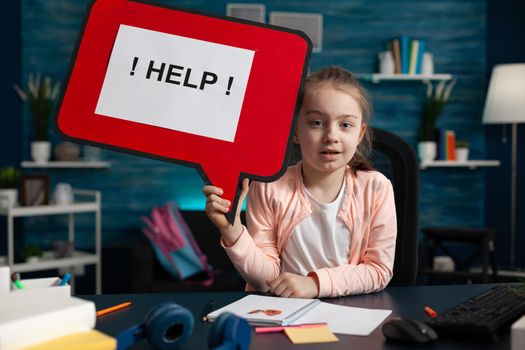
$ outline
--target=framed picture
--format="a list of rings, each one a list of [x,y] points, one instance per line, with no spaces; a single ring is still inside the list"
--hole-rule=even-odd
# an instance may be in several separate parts
[[[270,24],[303,31],[311,40],[313,44],[313,52],[321,52],[323,44],[323,15],[318,13],[307,13],[285,12],[270,12]]]
[[[21,191],[20,200],[22,206],[28,206],[45,205],[49,203],[49,175],[23,175],[21,181]]]
[[[257,4],[235,3],[228,3],[226,7],[226,15],[229,16],[249,20],[258,22],[265,23],[266,10],[264,4]]]

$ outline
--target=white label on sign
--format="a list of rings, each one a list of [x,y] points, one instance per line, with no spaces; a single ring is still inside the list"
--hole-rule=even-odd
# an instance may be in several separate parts
[[[231,142],[234,141],[254,54],[254,51],[125,25],[121,25],[113,48],[106,74],[95,112],[101,115],[165,128]]]

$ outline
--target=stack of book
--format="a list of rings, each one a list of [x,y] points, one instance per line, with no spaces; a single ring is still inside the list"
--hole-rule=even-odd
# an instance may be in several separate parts
[[[392,39],[389,43],[390,50],[392,51],[392,55],[394,59],[394,74],[421,74],[423,55],[426,45],[425,40],[410,38],[406,35],[402,35],[398,38]]]
[[[88,350],[105,350],[116,349],[116,339],[95,330],[96,316],[95,304],[91,301],[70,296],[70,286],[59,286],[55,283],[50,284],[50,280],[57,280],[57,277],[31,280],[21,280],[17,289],[2,293],[0,299],[0,350],[60,350],[65,349]],[[2,285],[2,276],[9,278],[9,274],[2,274],[0,278],[0,285]]]
[[[440,128],[438,134],[438,140],[437,155],[436,160],[456,160],[456,144],[455,146],[456,141],[455,132],[451,130],[448,130]]]

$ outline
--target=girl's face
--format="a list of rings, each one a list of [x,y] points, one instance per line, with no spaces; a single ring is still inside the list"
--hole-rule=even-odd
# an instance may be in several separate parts
[[[360,107],[354,98],[348,93],[339,89],[335,89],[330,83],[325,83],[307,92],[300,112],[295,134],[294,141],[300,145],[303,161],[303,165],[312,170],[324,173],[329,173],[339,170],[345,169],[348,163],[354,155],[357,147],[365,132],[367,126],[362,123],[362,115]]]

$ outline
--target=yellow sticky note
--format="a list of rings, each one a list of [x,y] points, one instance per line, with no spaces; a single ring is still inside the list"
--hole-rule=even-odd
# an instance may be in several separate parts
[[[96,330],[92,330],[87,332],[76,333],[36,345],[25,349],[26,350],[69,350],[73,349],[78,350],[114,350],[117,346],[116,339]]]
[[[320,343],[331,342],[338,342],[339,340],[328,328],[327,326],[320,326],[322,327],[306,328],[285,328],[284,330],[286,334],[292,342],[292,343],[297,344]]]

